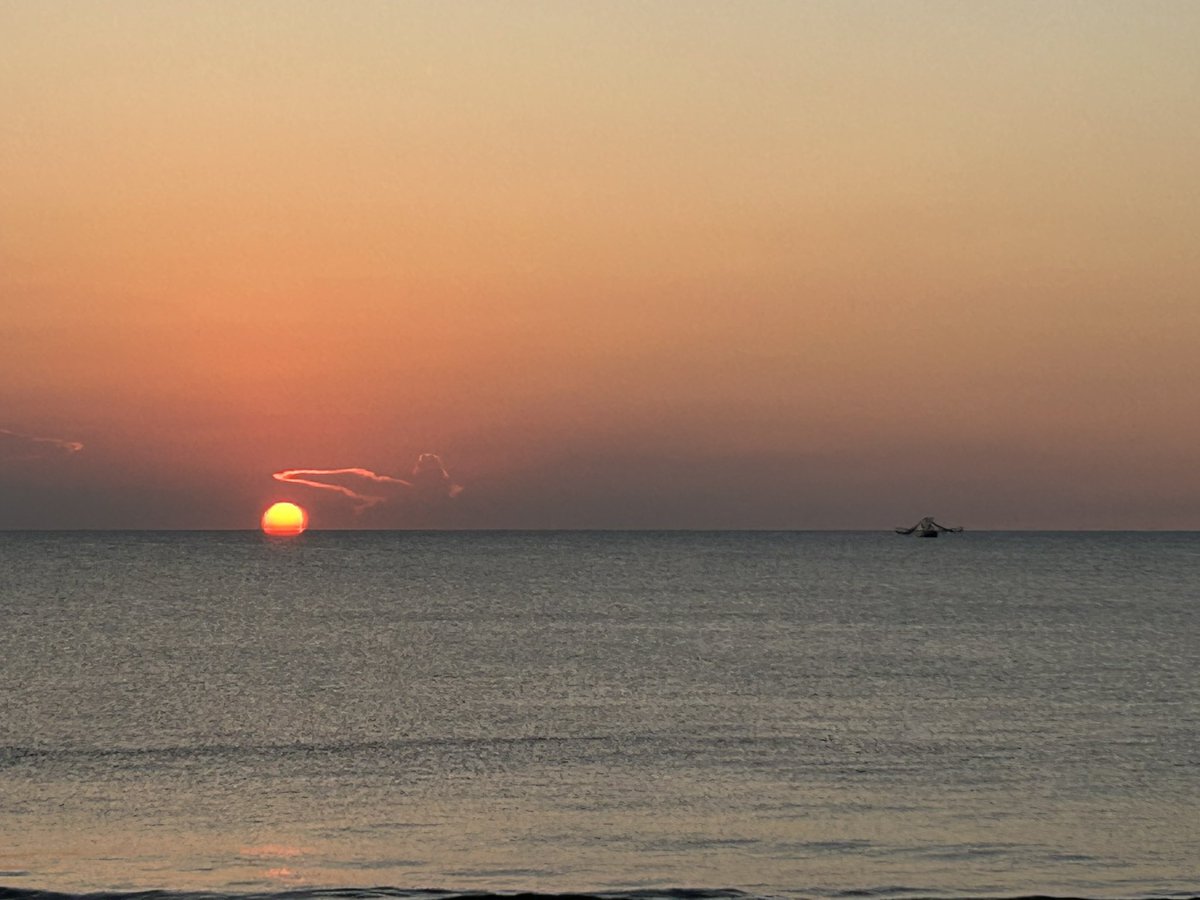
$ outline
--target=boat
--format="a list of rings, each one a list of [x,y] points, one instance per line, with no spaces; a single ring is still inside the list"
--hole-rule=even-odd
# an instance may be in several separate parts
[[[953,527],[943,526],[936,522],[932,516],[927,516],[918,521],[915,525],[907,528],[894,528],[896,533],[904,535],[914,534],[918,537],[925,538],[937,538],[942,532],[957,533],[962,532],[963,528],[959,526]]]

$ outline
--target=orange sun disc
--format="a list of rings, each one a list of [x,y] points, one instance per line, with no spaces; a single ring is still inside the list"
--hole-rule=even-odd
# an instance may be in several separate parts
[[[286,536],[293,536],[298,535],[306,529],[308,522],[307,512],[298,505],[288,502],[276,502],[263,513],[261,524],[262,529],[267,535]]]

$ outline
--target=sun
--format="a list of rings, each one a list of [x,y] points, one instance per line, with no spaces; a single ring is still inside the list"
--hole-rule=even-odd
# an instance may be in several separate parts
[[[298,505],[288,502],[275,502],[263,513],[261,523],[262,530],[268,535],[283,536],[293,536],[298,535],[307,529],[308,519],[307,512]]]

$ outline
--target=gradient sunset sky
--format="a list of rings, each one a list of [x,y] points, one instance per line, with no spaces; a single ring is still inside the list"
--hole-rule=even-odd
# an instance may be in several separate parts
[[[312,528],[892,528],[928,514],[967,528],[1200,528],[1200,3],[1010,2],[22,2],[0,2],[0,528],[253,528],[271,500],[292,500],[309,508]],[[362,510],[340,493],[272,479],[276,470],[360,467],[406,480],[422,452],[440,456],[458,496],[391,496]]]

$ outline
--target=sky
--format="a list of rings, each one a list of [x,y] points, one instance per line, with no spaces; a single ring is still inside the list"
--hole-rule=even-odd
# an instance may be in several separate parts
[[[287,499],[308,508],[311,528],[891,528],[927,515],[970,529],[1200,529],[1200,4],[1181,2],[624,2],[73,2],[0,0],[0,528],[254,528],[268,503]],[[337,469],[357,472],[276,478],[275,473]]]

